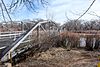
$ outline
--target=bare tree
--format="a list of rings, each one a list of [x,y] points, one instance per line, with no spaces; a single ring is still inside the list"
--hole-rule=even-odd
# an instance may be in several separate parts
[[[6,22],[8,21],[8,18],[11,24],[11,27],[13,27],[13,22],[12,18],[10,14],[18,9],[19,10],[18,8],[22,7],[26,7],[29,11],[34,12],[36,12],[38,8],[42,6],[43,7],[47,5],[48,3],[48,1],[46,0],[10,0],[9,3],[4,1],[5,0],[1,0],[0,3],[0,5],[2,17],[5,23]],[[8,29],[9,29],[9,28],[8,27]]]
[[[81,21],[78,20],[77,22],[74,20],[69,20],[71,21],[67,21],[64,26],[66,29],[66,30],[71,31],[80,30],[81,28]]]
[[[40,5],[44,7],[44,6],[48,4],[48,1],[46,0],[12,0],[11,4],[10,2],[9,10],[12,11],[10,10],[15,9],[21,6],[25,7],[23,6],[27,7],[28,10],[32,10],[31,9],[35,12],[36,12],[35,9],[37,9],[39,6]]]
[[[46,0],[11,0],[10,3],[7,3],[3,0],[1,0],[0,3],[1,11],[3,16],[4,22],[5,20],[5,16],[4,12],[5,10],[11,22],[12,20],[10,15],[10,11],[11,13],[14,9],[15,10],[20,7],[26,7],[29,11],[33,10],[31,11],[36,12],[36,8],[37,10],[40,6],[44,6],[43,7],[48,4],[48,1]]]

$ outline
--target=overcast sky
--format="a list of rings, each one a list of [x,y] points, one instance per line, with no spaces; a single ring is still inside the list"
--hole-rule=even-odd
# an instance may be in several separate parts
[[[44,8],[40,6],[40,7],[37,11],[39,12],[37,13],[33,12],[35,13],[33,13],[29,11],[25,8],[21,9],[23,10],[18,11],[14,14],[11,15],[11,16],[13,20],[17,20],[32,19],[38,18],[47,19],[51,19],[59,23],[63,24],[63,22],[67,20],[66,16],[70,19],[76,19],[80,16],[79,15],[83,14],[84,11],[89,7],[93,0],[50,0],[50,2],[48,3],[50,3],[47,8]],[[94,12],[98,15],[100,16],[100,0],[96,0],[92,7],[91,8],[87,13],[87,14],[86,14],[80,19],[89,20],[94,19],[98,19],[98,17],[94,16],[93,16],[89,14],[88,13],[95,14],[92,12]],[[10,1],[8,0],[3,0],[6,1]]]

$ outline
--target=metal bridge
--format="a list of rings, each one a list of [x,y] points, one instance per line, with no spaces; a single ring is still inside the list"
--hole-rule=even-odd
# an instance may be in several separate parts
[[[41,27],[43,31],[47,32],[46,31],[45,28],[43,28],[42,24],[49,23],[51,22],[47,21],[41,21],[36,23],[30,28],[30,29],[25,32],[18,32],[17,34],[13,33],[14,34],[8,34],[0,35],[0,58],[1,62],[4,62],[10,59],[10,53],[12,56],[11,57],[13,58],[15,56],[19,53],[21,53],[25,51],[27,49],[33,47],[30,45],[26,45],[28,46],[22,44],[25,43],[32,41],[31,39],[33,38],[30,38],[29,40],[29,36],[35,36],[31,34],[35,32],[34,31],[37,27]],[[23,46],[19,48],[24,48],[24,50],[19,50],[21,49],[16,50],[14,50],[20,46]],[[3,39],[3,36],[7,38]],[[41,30],[40,28],[39,30]],[[50,30],[49,31],[50,33]],[[8,40],[5,40],[6,39]],[[3,40],[5,41],[2,41]]]

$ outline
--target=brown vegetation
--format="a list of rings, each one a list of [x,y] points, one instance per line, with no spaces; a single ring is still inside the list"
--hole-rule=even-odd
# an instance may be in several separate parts
[[[97,58],[100,53],[98,52],[91,52],[87,51],[89,52],[82,50],[75,50],[67,51],[66,49],[62,48],[52,48],[50,49],[45,52],[37,53],[32,57],[27,58],[26,60],[14,66],[15,67],[96,67],[96,66],[98,62],[98,58]]]

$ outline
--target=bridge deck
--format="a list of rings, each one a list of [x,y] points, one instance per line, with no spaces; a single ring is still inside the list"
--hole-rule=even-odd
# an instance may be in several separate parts
[[[5,39],[0,39],[0,48],[5,46],[9,46],[10,45],[14,42],[12,38],[9,38]]]

